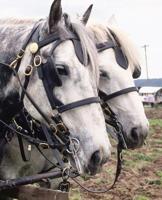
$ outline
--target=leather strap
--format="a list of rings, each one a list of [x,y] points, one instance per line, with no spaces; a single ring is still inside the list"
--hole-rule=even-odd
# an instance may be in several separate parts
[[[86,99],[85,99],[71,103],[64,105],[61,106],[57,108],[58,112],[61,113],[62,113],[69,110],[79,107],[86,105],[88,105],[94,103],[100,103],[100,98],[98,97],[91,97]]]
[[[53,151],[54,159],[55,157],[57,161],[63,170],[65,167],[65,165],[60,156],[60,154],[58,150],[59,149],[53,148],[52,149],[52,153]],[[53,141],[48,129],[46,128],[48,127],[43,124],[41,124],[41,126],[46,137],[48,144],[53,144]]]
[[[135,87],[131,87],[124,89],[113,93],[108,95],[104,92],[100,90],[99,91],[99,95],[103,101],[107,101],[119,96],[121,96],[121,95],[136,91],[137,93],[138,91],[139,90]]]
[[[98,52],[101,52],[107,49],[113,48],[118,46],[111,40],[112,41],[101,43],[96,44],[96,48],[98,49]]]

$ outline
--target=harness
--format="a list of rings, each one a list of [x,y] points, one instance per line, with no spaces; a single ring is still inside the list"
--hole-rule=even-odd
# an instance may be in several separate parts
[[[121,172],[122,166],[122,149],[127,149],[126,141],[125,140],[123,128],[122,124],[118,121],[116,114],[114,113],[110,107],[107,102],[108,101],[119,96],[135,91],[138,92],[137,88],[135,87],[130,87],[123,89],[108,95],[103,91],[99,89],[99,96],[102,100],[101,105],[105,115],[105,121],[107,125],[112,125],[115,129],[118,140],[117,149],[117,164],[115,176],[114,180],[112,185],[104,190],[98,190],[98,191],[87,188],[80,184],[78,180],[74,179],[73,180],[83,189],[88,192],[93,193],[97,193],[97,194],[101,193],[105,193],[111,190],[114,186]],[[115,41],[109,40],[111,41],[96,44],[96,48],[98,49],[98,53],[108,49],[113,48],[115,55],[116,60],[119,65],[124,69],[126,70],[128,67],[128,61],[120,46],[119,42],[118,42],[116,37],[111,30],[109,30],[114,38]],[[136,69],[133,73],[133,78],[138,78],[140,75],[140,70]]]
[[[55,95],[53,91],[54,91],[55,87],[62,87],[62,82],[59,76],[59,72],[55,63],[55,59],[52,54],[59,45],[66,40],[61,40],[60,36],[57,34],[53,34],[49,35],[43,40],[39,41],[39,36],[38,31],[39,23],[36,23],[33,28],[31,32],[28,36],[23,46],[17,55],[16,59],[9,65],[2,63],[0,65],[7,68],[11,69],[15,76],[16,76],[19,83],[22,91],[20,97],[22,104],[25,96],[26,96],[47,124],[37,122],[39,125],[40,130],[39,131],[43,136],[43,141],[41,138],[37,138],[35,134],[36,133],[32,134],[33,128],[29,126],[28,118],[25,120],[26,116],[23,109],[19,111],[19,115],[24,118],[22,126],[20,126],[20,122],[17,123],[17,119],[9,123],[7,123],[0,119],[0,123],[10,131],[18,135],[21,153],[24,161],[28,161],[25,154],[22,139],[23,138],[30,142],[28,143],[34,144],[38,148],[41,146],[49,147],[52,149],[54,156],[59,164],[60,169],[63,171],[67,170],[65,165],[60,156],[59,150],[65,151],[73,156],[77,167],[80,173],[79,163],[79,159],[77,159],[77,152],[80,148],[76,149],[76,145],[79,145],[79,141],[75,138],[71,138],[70,134],[68,129],[64,123],[61,117],[62,113],[82,106],[87,105],[94,103],[100,103],[100,97],[93,97],[87,98],[64,105]],[[57,111],[57,114],[50,117],[51,118],[47,117],[45,113],[39,108],[37,104],[33,98],[27,91],[27,90],[33,70],[37,70],[39,78],[42,82],[47,96],[52,109],[53,110]],[[25,50],[30,41],[32,41],[29,48],[32,55],[32,59],[28,66],[26,67],[24,75],[25,75],[25,80],[23,85],[18,74],[19,69],[22,59],[25,54]],[[67,40],[71,40],[74,46],[75,51],[76,55],[81,63],[84,63],[84,59],[80,41],[77,35],[71,32],[71,36],[66,38]],[[47,62],[43,64],[40,54],[40,50],[44,47],[52,43],[54,43],[53,47],[50,54],[47,58]],[[2,148],[8,141],[3,136],[2,141],[0,138],[0,154]],[[28,127],[24,130],[24,124]],[[68,74],[64,70],[63,73]],[[4,145],[2,147],[1,143]]]
[[[105,116],[105,120],[107,124],[109,124],[114,127],[117,133],[117,137],[120,145],[122,148],[127,148],[124,136],[123,128],[121,124],[118,120],[116,115],[112,110],[108,104],[107,102],[112,99],[122,95],[127,94],[131,92],[138,92],[138,89],[135,87],[128,87],[115,92],[110,94],[106,94],[104,91],[100,90],[99,91],[99,95],[102,100],[102,105],[101,103]],[[106,42],[97,44],[96,46],[98,50],[98,52],[101,52],[108,49],[112,48],[114,51],[116,60],[119,66],[126,70],[127,69],[129,64],[127,59],[124,53],[121,48],[120,44],[117,38],[113,32],[109,29],[110,32],[113,37],[113,40],[107,41]],[[133,73],[133,78],[137,78],[139,77],[141,72],[140,71],[138,67]]]

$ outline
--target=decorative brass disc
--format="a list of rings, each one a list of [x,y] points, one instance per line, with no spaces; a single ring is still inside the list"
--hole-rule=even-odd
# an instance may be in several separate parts
[[[39,47],[37,43],[31,43],[29,47],[31,53],[34,54],[38,51]]]

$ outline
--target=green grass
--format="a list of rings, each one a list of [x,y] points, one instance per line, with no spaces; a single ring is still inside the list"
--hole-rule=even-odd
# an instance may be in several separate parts
[[[147,197],[142,195],[139,195],[137,196],[132,200],[151,200]]]
[[[133,160],[136,161],[141,161],[139,160],[151,162],[153,159],[151,156],[141,153],[137,152],[139,153],[134,153],[132,156]]]
[[[162,171],[157,171],[156,174],[158,176],[161,178],[162,178]]]
[[[149,119],[150,126],[158,126],[162,127],[162,119]]]
[[[75,189],[72,189],[70,193],[71,193],[70,198],[70,200],[82,200],[80,193],[79,188]]]
[[[150,185],[160,185],[158,186],[162,185],[162,179],[146,179],[146,183]]]

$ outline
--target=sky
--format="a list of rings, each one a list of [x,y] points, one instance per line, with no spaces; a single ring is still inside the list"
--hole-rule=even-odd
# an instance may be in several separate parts
[[[89,5],[93,3],[93,11],[91,17],[94,21],[105,23],[110,19],[113,14],[119,26],[129,34],[134,41],[138,47],[143,61],[142,70],[142,74],[140,78],[145,78],[147,77],[146,73],[145,56],[143,45],[147,45],[147,50],[148,72],[149,78],[162,78],[162,22],[162,0],[62,0],[63,11],[68,13],[73,16],[82,15]],[[54,0],[12,0],[0,0],[0,18],[12,17],[31,18],[42,18],[47,17],[49,13],[50,6]]]

